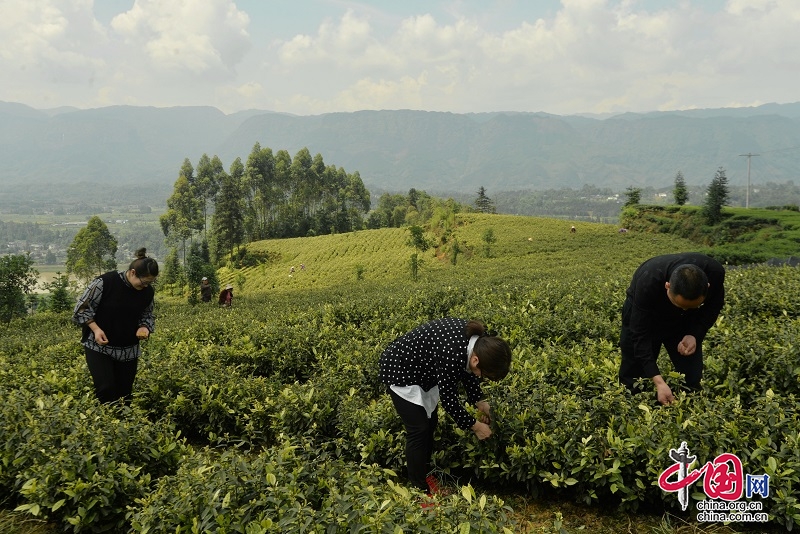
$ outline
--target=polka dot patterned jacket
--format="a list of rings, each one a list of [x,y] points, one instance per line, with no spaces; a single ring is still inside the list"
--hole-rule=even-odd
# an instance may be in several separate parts
[[[467,321],[463,319],[451,318],[442,318],[419,326],[393,341],[382,354],[380,360],[380,380],[387,385],[407,386],[418,385],[426,392],[438,384],[443,407],[461,429],[468,430],[475,424],[475,418],[467,412],[458,396],[458,383],[463,384],[469,403],[474,404],[483,398],[479,377],[467,370],[469,340],[465,332]]]

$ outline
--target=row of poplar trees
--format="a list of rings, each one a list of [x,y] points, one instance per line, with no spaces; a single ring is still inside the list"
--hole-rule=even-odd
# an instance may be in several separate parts
[[[246,243],[263,239],[297,237],[354,231],[364,228],[364,217],[370,208],[370,196],[357,172],[347,173],[343,168],[325,164],[320,153],[312,157],[307,148],[303,148],[292,158],[286,150],[273,151],[256,143],[244,165],[238,157],[226,172],[220,159],[203,154],[195,168],[187,157],[184,161],[167,204],[167,210],[160,218],[161,227],[170,246],[181,249],[186,258],[186,243],[201,233],[207,240],[214,256],[220,258],[227,254],[233,256],[234,250]]]

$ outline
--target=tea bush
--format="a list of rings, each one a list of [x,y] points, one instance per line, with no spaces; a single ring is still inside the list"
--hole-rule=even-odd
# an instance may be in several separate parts
[[[669,452],[685,440],[700,464],[726,451],[740,456],[745,473],[770,475],[770,495],[761,500],[773,523],[790,530],[800,518],[796,495],[800,477],[798,430],[800,269],[757,267],[727,270],[725,308],[705,342],[704,391],[693,394],[678,393],[678,402],[668,407],[656,405],[652,392],[631,396],[617,382],[620,311],[630,276],[641,261],[656,254],[694,249],[692,244],[664,234],[619,233],[606,225],[587,225],[571,236],[562,221],[469,215],[455,231],[466,246],[478,246],[487,227],[496,229],[493,258],[461,257],[456,265],[432,256],[415,284],[389,258],[408,259],[404,235],[397,229],[265,244],[276,255],[273,263],[247,268],[247,286],[260,289],[238,295],[232,309],[190,305],[160,292],[157,296],[157,330],[145,344],[130,409],[98,405],[70,314],[38,314],[0,327],[0,501],[75,531],[134,531],[305,532],[439,532],[516,530],[510,510],[493,494],[510,493],[533,497],[554,496],[608,509],[661,509],[690,519],[703,495],[701,485],[692,486],[690,509],[682,513],[676,495],[659,490],[657,478],[671,463]],[[503,381],[484,385],[493,411],[493,437],[483,443],[441,417],[434,460],[437,473],[456,489],[431,512],[418,506],[420,496],[404,484],[404,430],[378,377],[379,354],[393,339],[420,324],[443,315],[482,319],[513,346],[512,372]],[[676,392],[683,381],[662,352],[661,366]],[[307,270],[287,279],[287,265],[306,260]],[[364,279],[353,284],[351,263],[367,265]],[[237,274],[223,268],[220,277]]]
[[[16,510],[27,511],[35,516],[52,519],[75,532],[123,528],[130,499],[146,493],[152,480],[173,472],[177,467],[185,447],[170,425],[163,423],[152,424],[139,412],[122,407],[99,405],[92,395],[76,398],[62,393],[46,394],[30,390],[18,389],[4,396],[1,407],[4,442],[0,457],[0,480],[5,493],[18,505]]]
[[[258,453],[246,453],[233,448],[221,452],[205,449],[190,457],[173,476],[163,477],[154,492],[137,500],[136,507],[129,516],[133,532],[208,532],[285,533],[415,532],[426,533],[453,532],[513,532],[514,525],[502,500],[484,495],[478,497],[471,487],[465,487],[463,493],[441,501],[432,513],[420,507],[421,495],[399,485],[393,472],[374,465],[346,462],[316,447],[313,442],[295,438]]]

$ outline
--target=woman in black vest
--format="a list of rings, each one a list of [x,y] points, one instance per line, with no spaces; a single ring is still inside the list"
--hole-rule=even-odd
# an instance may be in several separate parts
[[[83,327],[82,343],[85,351],[87,364],[94,382],[95,392],[99,400],[106,403],[122,399],[124,403],[130,400],[140,354],[139,341],[148,338],[154,329],[153,301],[154,293],[152,285],[159,273],[159,267],[155,259],[146,256],[146,249],[142,248],[136,251],[137,259],[132,262],[126,271],[111,271],[96,278],[91,282],[78,300],[73,313],[73,321]]]

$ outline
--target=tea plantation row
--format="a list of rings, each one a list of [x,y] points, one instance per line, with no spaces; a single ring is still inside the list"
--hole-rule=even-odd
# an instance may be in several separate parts
[[[741,457],[744,473],[769,475],[769,496],[760,498],[773,526],[789,530],[800,520],[800,459],[798,399],[800,392],[800,270],[786,267],[729,270],[726,307],[706,341],[705,389],[668,407],[657,406],[651,395],[630,396],[617,384],[619,312],[631,271],[649,255],[675,251],[679,243],[660,237],[613,243],[612,229],[561,246],[541,238],[533,253],[499,243],[496,257],[427,271],[425,281],[413,284],[399,279],[342,283],[314,289],[283,288],[238,296],[233,309],[195,306],[157,295],[157,333],[145,345],[131,408],[101,406],[94,400],[76,329],[66,316],[40,314],[12,324],[0,331],[0,501],[75,531],[188,532],[518,532],[521,520],[497,495],[559,496],[594,505],[625,510],[664,509],[688,518],[702,496],[702,483],[693,486],[690,509],[683,513],[675,494],[661,491],[657,477],[672,463],[667,453],[685,440],[701,465],[726,451]],[[394,338],[424,321],[447,315],[482,319],[509,341],[515,354],[511,375],[485,387],[495,414],[493,438],[480,443],[445,420],[440,424],[434,461],[442,477],[458,489],[432,510],[419,508],[420,496],[403,484],[403,428],[376,376],[379,353]],[[516,226],[506,232],[524,237],[526,230]]]

